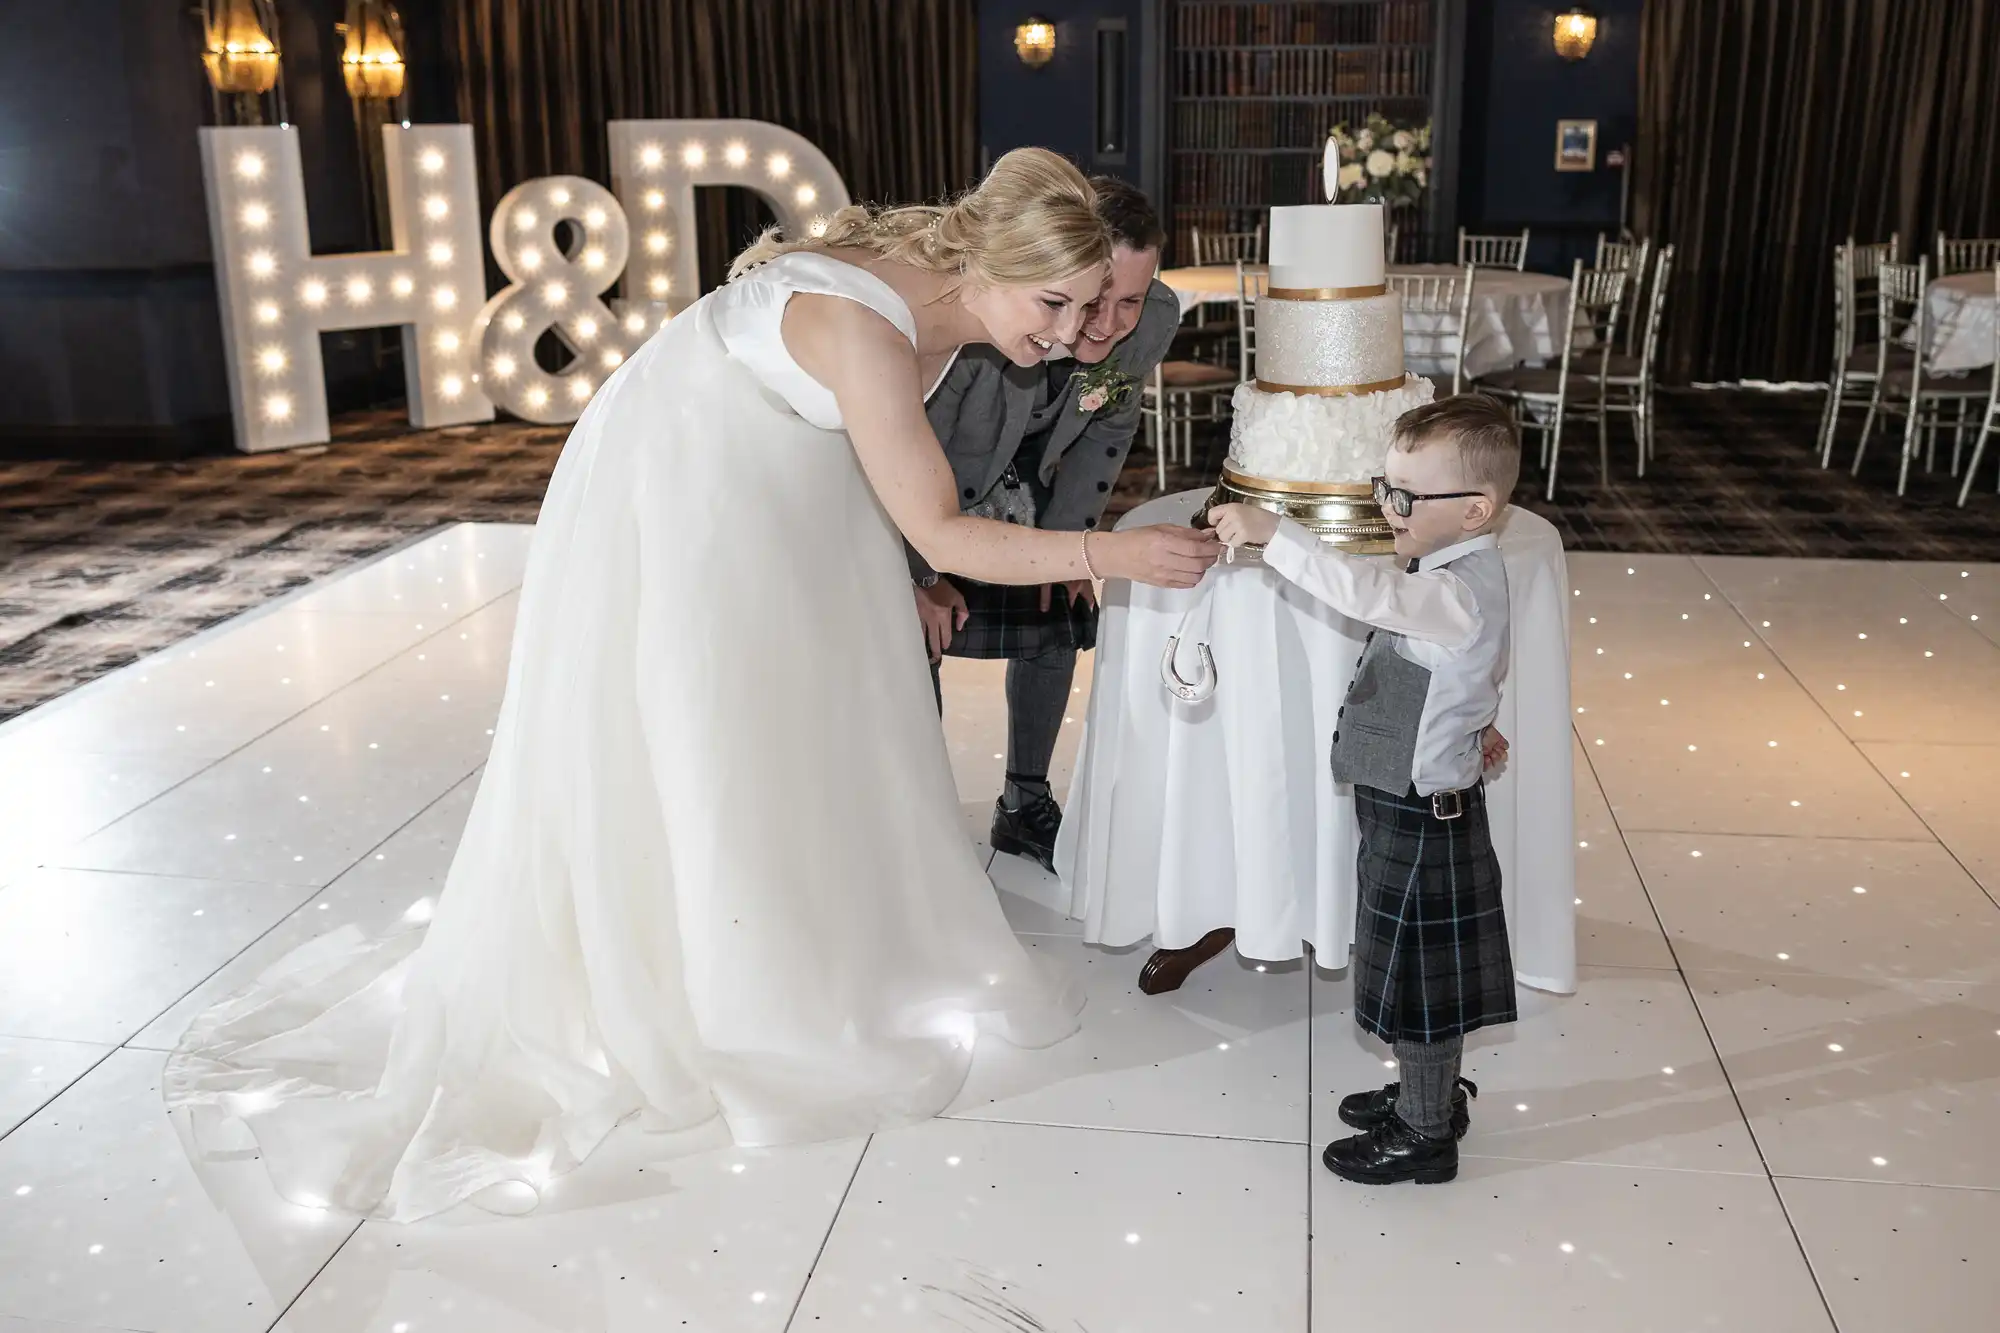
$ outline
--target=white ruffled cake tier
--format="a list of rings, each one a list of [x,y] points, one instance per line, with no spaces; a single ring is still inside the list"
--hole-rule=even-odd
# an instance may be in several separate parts
[[[1433,385],[1422,377],[1407,374],[1401,387],[1366,394],[1322,395],[1265,392],[1248,383],[1238,387],[1233,396],[1229,466],[1240,476],[1276,481],[1364,484],[1381,474],[1395,422],[1403,413],[1434,400]]]

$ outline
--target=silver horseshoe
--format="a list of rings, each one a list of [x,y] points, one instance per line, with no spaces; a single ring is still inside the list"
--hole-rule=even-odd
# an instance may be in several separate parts
[[[1186,702],[1197,703],[1204,701],[1213,695],[1218,681],[1211,650],[1205,642],[1195,643],[1200,669],[1192,682],[1180,676],[1177,665],[1177,651],[1180,637],[1177,633],[1169,638],[1161,666],[1162,679],[1168,690],[1176,697]]]

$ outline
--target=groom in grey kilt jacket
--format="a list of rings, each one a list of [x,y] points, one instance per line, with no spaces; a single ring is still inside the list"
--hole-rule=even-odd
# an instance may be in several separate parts
[[[948,455],[964,512],[1056,530],[1081,531],[1097,527],[1140,423],[1141,387],[1166,354],[1181,319],[1179,300],[1155,278],[1165,233],[1146,195],[1116,178],[1094,178],[1100,213],[1115,238],[1111,274],[1071,355],[1020,369],[989,347],[966,348],[929,401],[928,417]],[[1071,693],[1077,651],[1094,647],[1098,606],[1088,580],[1052,587],[1006,587],[942,578],[911,549],[910,565],[935,679],[941,655],[1007,659],[1008,740],[1006,786],[994,813],[991,843],[996,850],[1033,859],[1050,870],[1061,813],[1049,787],[1048,770]]]

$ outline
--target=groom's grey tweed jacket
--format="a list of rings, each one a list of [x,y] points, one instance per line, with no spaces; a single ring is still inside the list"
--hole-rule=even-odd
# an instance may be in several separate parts
[[[1107,358],[1136,383],[1119,404],[1088,414],[1075,405],[1079,390],[1071,377],[1085,368],[1069,358],[1030,368],[1017,367],[988,345],[968,349],[961,354],[927,405],[927,414],[953,470],[961,510],[981,502],[994,490],[1019,451],[1036,406],[1036,378],[1048,377],[1061,409],[1052,414],[1041,453],[1041,478],[1054,492],[1036,526],[1047,529],[1081,531],[1097,525],[1140,424],[1141,388],[1166,354],[1181,319],[1180,303],[1171,291],[1156,279],[1151,285],[1139,323]],[[932,571],[912,547],[909,560],[913,576],[921,578]]]

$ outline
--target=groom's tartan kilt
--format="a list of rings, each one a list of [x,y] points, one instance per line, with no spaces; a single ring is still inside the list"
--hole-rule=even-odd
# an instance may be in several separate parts
[[[1003,586],[953,579],[967,601],[969,617],[964,627],[954,631],[946,653],[959,658],[1010,659],[1033,657],[1063,649],[1086,651],[1095,647],[1098,610],[1087,604],[1068,605],[1067,590],[1058,585],[1049,592],[1049,610],[1040,610],[1041,586]]]
[[[1358,915],[1352,967],[1355,1017],[1360,1027],[1385,1041],[1434,1042],[1465,1034],[1482,1027],[1516,1021],[1517,1013],[1514,975],[1504,918],[1499,865],[1492,846],[1483,785],[1465,792],[1463,816],[1452,821],[1435,818],[1430,799],[1408,792],[1399,796],[1361,785],[1354,788],[1360,837]]]

